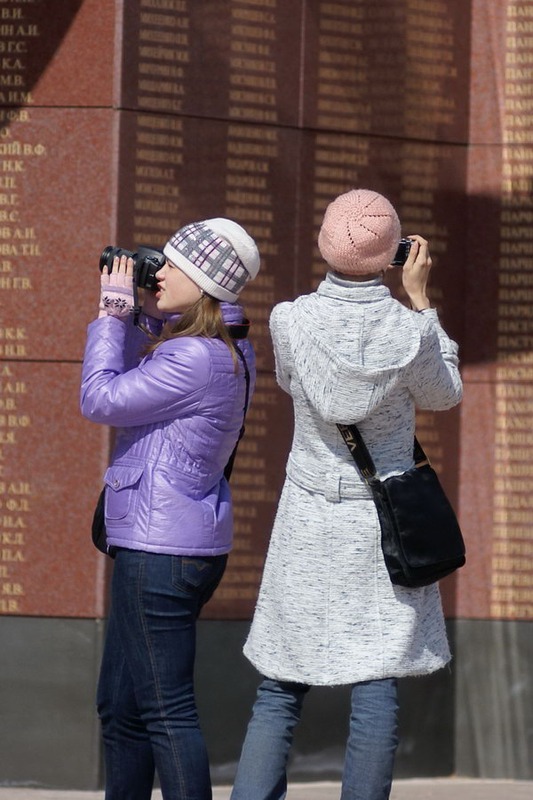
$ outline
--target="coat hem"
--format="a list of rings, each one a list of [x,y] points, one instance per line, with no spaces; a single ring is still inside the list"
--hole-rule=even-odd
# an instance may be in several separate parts
[[[272,680],[295,683],[312,686],[332,686],[330,687],[349,685],[374,680],[383,680],[393,678],[414,678],[432,674],[446,667],[451,661],[451,655],[430,666],[417,668],[413,667],[395,670],[389,670],[385,669],[380,673],[369,671],[327,677],[312,675],[305,676],[297,673],[282,673],[271,668],[262,668],[258,660],[255,660],[244,648],[243,653],[247,659],[261,675]]]
[[[199,556],[201,557],[223,555],[228,554],[231,550],[231,545],[225,545],[214,548],[196,548],[189,546],[177,547],[173,547],[166,545],[159,546],[135,541],[126,541],[108,537],[107,544],[109,548],[118,548],[146,552],[164,555],[187,556]]]

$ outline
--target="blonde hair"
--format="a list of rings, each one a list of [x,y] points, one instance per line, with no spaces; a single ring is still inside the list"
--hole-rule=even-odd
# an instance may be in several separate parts
[[[223,318],[219,300],[206,294],[201,297],[174,322],[166,322],[158,336],[153,338],[152,343],[147,346],[145,353],[151,353],[162,343],[171,339],[189,336],[198,336],[206,338],[218,338],[225,342],[231,353],[236,373],[238,369],[238,361],[235,349],[235,344],[229,333]]]

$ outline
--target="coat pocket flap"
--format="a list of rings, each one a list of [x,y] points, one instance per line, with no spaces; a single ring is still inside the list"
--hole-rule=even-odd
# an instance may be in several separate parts
[[[105,474],[104,479],[105,484],[112,490],[117,492],[123,489],[134,486],[140,479],[144,470],[144,466],[133,466],[115,465],[108,468]]]

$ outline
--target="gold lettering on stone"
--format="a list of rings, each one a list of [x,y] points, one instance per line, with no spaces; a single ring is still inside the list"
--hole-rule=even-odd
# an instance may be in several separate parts
[[[531,22],[521,21],[525,10],[530,13],[531,6],[512,4],[507,8],[506,41],[504,94],[503,139],[506,144],[502,150],[500,233],[497,321],[496,417],[495,425],[491,613],[495,617],[507,619],[532,619],[533,607],[531,602],[533,539],[532,491],[533,487],[533,433],[531,429],[531,413],[533,409],[533,369],[526,364],[533,363],[533,327],[531,305],[533,281],[533,215],[530,186],[533,175],[533,137],[529,129],[533,116],[533,68],[523,65],[532,64],[531,49],[533,37],[524,35],[532,31]]]
[[[0,361],[0,459],[1,463],[0,468],[0,614],[24,614],[24,567],[27,561],[26,548],[26,534],[30,527],[31,501],[33,492],[31,483],[17,476],[17,468],[12,465],[16,462],[9,455],[12,447],[24,448],[26,431],[32,426],[31,416],[23,406],[28,394],[28,384],[19,377],[19,367],[16,363],[3,365]],[[0,328],[0,343],[7,338],[16,341],[27,337],[26,329],[21,326],[6,327]]]

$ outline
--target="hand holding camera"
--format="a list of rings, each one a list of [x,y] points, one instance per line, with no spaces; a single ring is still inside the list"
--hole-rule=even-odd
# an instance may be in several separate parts
[[[432,264],[427,240],[419,235],[411,235],[408,240],[410,244],[402,272],[402,284],[408,296],[413,310],[420,311],[430,308],[430,303],[427,293],[427,285]]]
[[[157,289],[157,281],[155,276],[164,264],[166,259],[161,251],[151,247],[141,246],[136,252],[117,247],[107,246],[103,251],[100,259],[99,266],[101,273],[101,296],[99,317],[108,315],[125,319],[137,309],[137,288],[148,290],[143,305],[145,312],[151,316],[158,317],[155,300],[151,293]]]
[[[135,305],[133,286],[133,259],[124,254],[119,257],[114,255],[111,264],[111,271],[106,263],[101,268],[101,286],[99,316],[113,316],[119,318],[126,318],[133,312]]]

